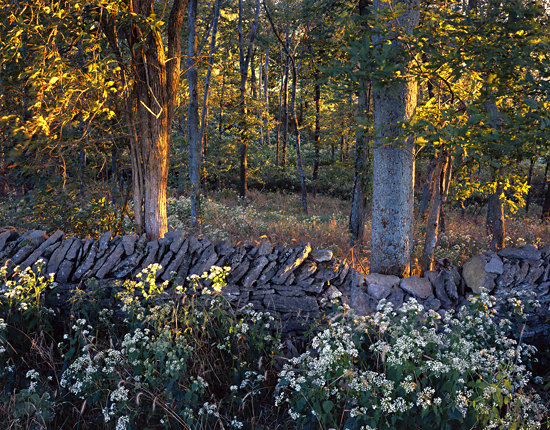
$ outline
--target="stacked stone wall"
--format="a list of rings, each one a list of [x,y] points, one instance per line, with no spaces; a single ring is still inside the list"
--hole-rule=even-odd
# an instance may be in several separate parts
[[[550,247],[539,249],[532,245],[478,255],[459,268],[443,260],[439,270],[426,273],[425,277],[412,276],[407,278],[370,273],[366,276],[333,257],[330,250],[313,251],[308,243],[286,249],[264,240],[258,244],[234,245],[227,241],[216,244],[178,232],[169,232],[160,240],[148,242],[145,235],[113,236],[108,231],[98,240],[69,237],[59,230],[48,237],[44,231],[34,230],[21,233],[11,227],[0,228],[0,267],[5,267],[7,276],[12,277],[16,266],[35,268],[38,260],[43,260],[47,273],[55,273],[55,279],[66,294],[77,284],[84,284],[87,279],[94,278],[107,285],[114,285],[115,281],[130,279],[154,262],[163,266],[156,274],[159,281],[175,279],[176,285],[188,286],[187,278],[193,274],[200,275],[214,265],[231,267],[223,293],[238,307],[251,302],[256,309],[269,311],[284,321],[287,334],[293,335],[299,328],[298,320],[316,316],[324,309],[324,300],[340,295],[360,316],[374,313],[380,300],[384,299],[399,307],[410,297],[414,297],[427,309],[443,312],[466,304],[468,295],[484,290],[495,296],[498,302],[505,301],[511,294],[523,299],[532,294],[542,304],[531,317],[524,331],[524,339],[547,343],[550,332],[549,316],[550,298]]]

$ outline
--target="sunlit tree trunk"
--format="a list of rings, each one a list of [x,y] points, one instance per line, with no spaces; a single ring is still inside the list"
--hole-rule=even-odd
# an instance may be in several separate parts
[[[396,123],[410,121],[414,114],[417,102],[417,85],[415,79],[406,73],[410,60],[402,59],[401,69],[403,77],[395,82],[391,87],[373,90],[373,128],[379,132],[374,138],[373,165],[372,241],[370,272],[406,276],[410,273],[410,263],[413,244],[413,202],[414,180],[414,139],[401,137],[403,129]],[[399,5],[406,10],[401,17],[391,23],[392,27],[411,34],[419,19],[419,0],[407,0],[403,2],[374,2],[375,9],[394,8]],[[389,138],[396,143],[386,144],[383,138]],[[381,37],[376,44],[385,42]]]
[[[314,142],[314,146],[315,154],[313,170],[313,198],[315,199],[317,194],[318,188],[317,182],[318,180],[320,160],[320,114],[321,116],[320,102],[321,94],[319,80],[319,70],[315,67],[315,87],[314,91],[315,107],[315,119]]]
[[[496,252],[504,248],[505,238],[505,229],[503,205],[501,200],[504,190],[500,180],[495,188],[495,192],[489,195],[486,228],[487,226],[487,233],[492,236],[491,245],[491,249]]]

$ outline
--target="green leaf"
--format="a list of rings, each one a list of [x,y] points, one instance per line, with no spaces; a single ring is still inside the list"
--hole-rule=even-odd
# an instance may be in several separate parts
[[[326,413],[330,413],[334,406],[334,404],[332,401],[326,400],[328,401],[323,402],[323,408]]]

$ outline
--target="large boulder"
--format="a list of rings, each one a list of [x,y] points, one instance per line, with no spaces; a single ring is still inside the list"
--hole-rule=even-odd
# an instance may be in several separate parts
[[[490,292],[494,289],[495,283],[494,281],[496,276],[487,272],[485,268],[488,263],[483,255],[478,255],[467,261],[464,265],[462,275],[467,285],[474,293],[478,294],[483,291]]]

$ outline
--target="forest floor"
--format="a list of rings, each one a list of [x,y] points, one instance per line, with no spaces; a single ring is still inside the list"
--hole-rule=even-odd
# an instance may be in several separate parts
[[[227,238],[233,242],[253,242],[265,237],[277,245],[290,246],[300,243],[310,242],[312,249],[330,249],[338,257],[347,261],[365,274],[369,267],[370,241],[370,213],[368,208],[363,245],[351,248],[348,230],[350,202],[325,196],[308,197],[308,215],[303,214],[300,194],[250,191],[244,203],[232,190],[223,192],[206,194],[203,204],[203,221],[200,229],[192,229],[185,215],[188,199],[184,197],[170,199],[168,206],[170,228],[175,230],[184,229],[193,234],[206,237],[212,241],[219,241]],[[485,209],[472,206],[462,215],[460,209],[446,204],[445,209],[445,229],[440,235],[435,252],[436,259],[447,258],[454,264],[461,264],[471,257],[489,251],[491,240],[485,229]],[[508,214],[506,218],[506,247],[522,246],[528,243],[538,246],[550,246],[550,222],[540,222],[540,207],[531,206],[530,214],[526,214],[523,208],[515,214]],[[419,261],[424,244],[426,223],[417,219],[414,229],[413,274],[420,273]]]

